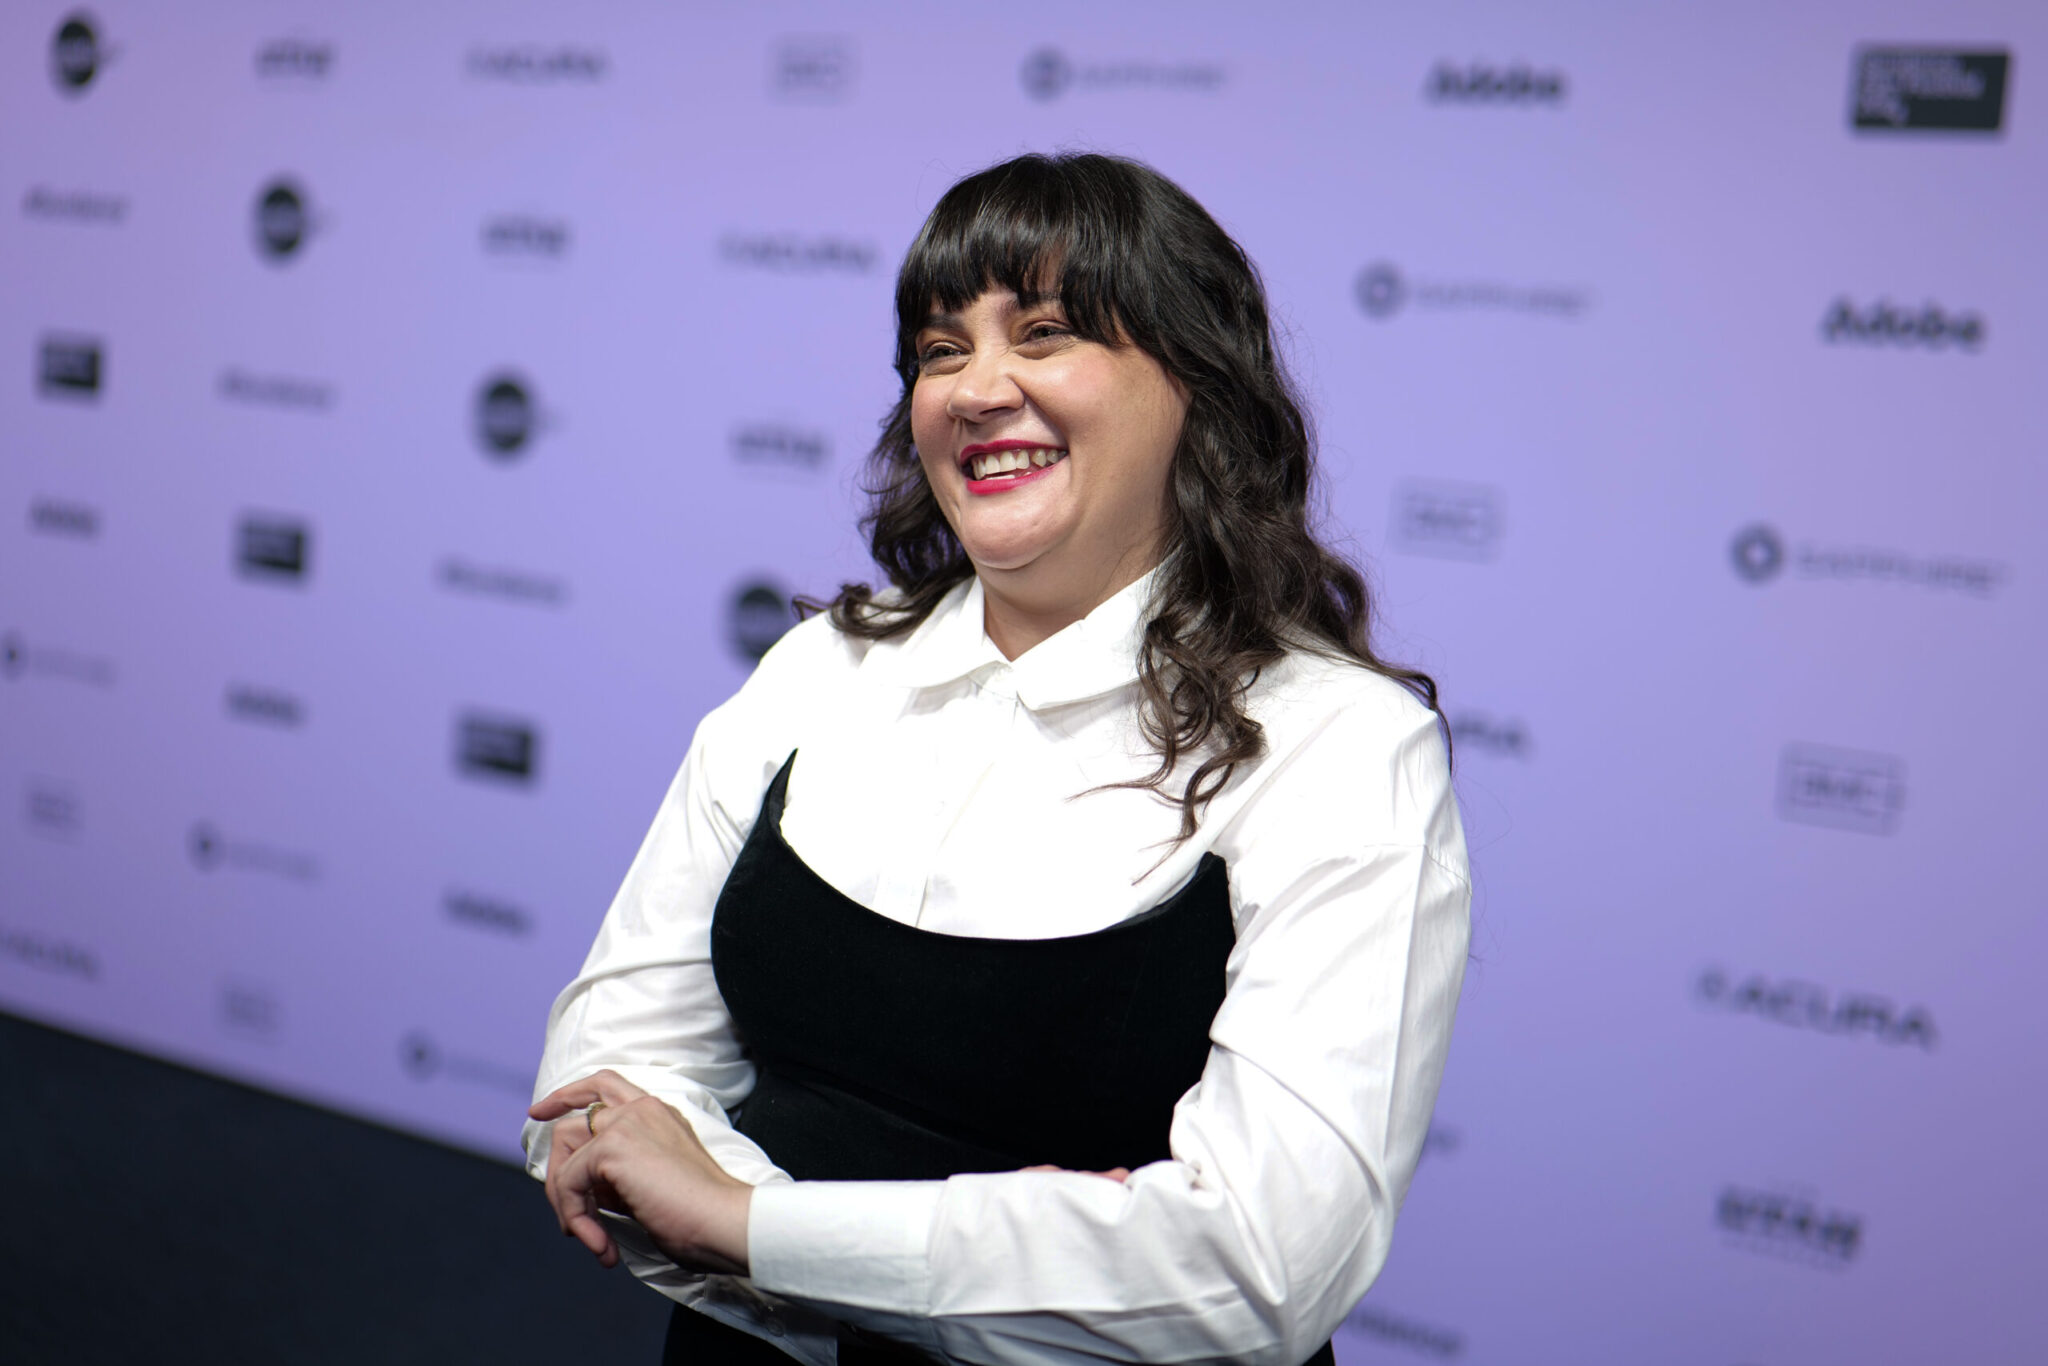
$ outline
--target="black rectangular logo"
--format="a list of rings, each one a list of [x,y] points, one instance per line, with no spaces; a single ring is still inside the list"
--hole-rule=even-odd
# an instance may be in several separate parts
[[[2002,127],[2010,56],[2004,51],[1968,52],[1948,49],[1871,47],[1858,50],[1855,68],[1851,126],[1858,131],[1998,132]]]
[[[308,571],[309,530],[303,523],[250,515],[241,522],[238,537],[238,567],[244,576],[270,580],[303,579]]]
[[[536,727],[526,722],[472,713],[458,718],[456,756],[457,769],[465,775],[524,784],[531,783],[536,776],[538,741]]]
[[[100,343],[95,340],[60,337],[45,337],[40,345],[39,388],[43,394],[71,397],[96,397],[100,392],[102,380],[102,352]]]

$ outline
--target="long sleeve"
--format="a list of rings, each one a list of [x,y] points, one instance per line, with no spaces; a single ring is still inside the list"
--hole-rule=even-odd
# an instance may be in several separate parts
[[[941,1183],[796,1183],[757,1190],[749,1227],[755,1285],[964,1362],[1052,1362],[1082,1359],[1298,1363],[1321,1344],[1378,1273],[1420,1151],[1444,1063],[1467,948],[1470,892],[1445,758],[1432,716],[1381,687],[1321,716],[1260,768],[1214,848],[1230,862],[1239,932],[1203,1078],[1175,1110],[1168,1160],[1140,1169],[1125,1185],[1077,1174],[963,1175]]]

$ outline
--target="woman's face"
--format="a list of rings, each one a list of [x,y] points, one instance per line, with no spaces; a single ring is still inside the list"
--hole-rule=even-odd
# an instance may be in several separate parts
[[[1155,360],[1135,345],[1109,346],[1073,334],[1056,298],[1023,303],[1007,292],[988,292],[957,314],[934,313],[915,337],[918,369],[911,404],[912,431],[924,472],[950,525],[985,583],[994,588],[1028,593],[1045,607],[1067,598],[1082,613],[1156,564],[1166,528],[1168,473],[1187,405],[1184,393]]]

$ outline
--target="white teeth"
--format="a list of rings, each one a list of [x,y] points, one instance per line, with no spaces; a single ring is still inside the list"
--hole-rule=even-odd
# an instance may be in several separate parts
[[[969,463],[971,478],[977,481],[1005,474],[1049,466],[1064,458],[1067,452],[1056,448],[1030,448],[1009,450],[972,456]]]

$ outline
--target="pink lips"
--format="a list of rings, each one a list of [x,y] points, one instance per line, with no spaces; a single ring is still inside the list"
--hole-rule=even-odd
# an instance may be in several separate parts
[[[966,481],[967,490],[972,494],[985,496],[1007,492],[1038,479],[1065,464],[1065,459],[1050,465],[1033,467],[1024,471],[1007,473],[1001,477],[979,480],[969,477]],[[994,442],[974,444],[963,448],[958,455],[959,466],[965,471],[974,456],[1005,451],[1055,448],[1052,443],[1018,440],[1004,440]]]

